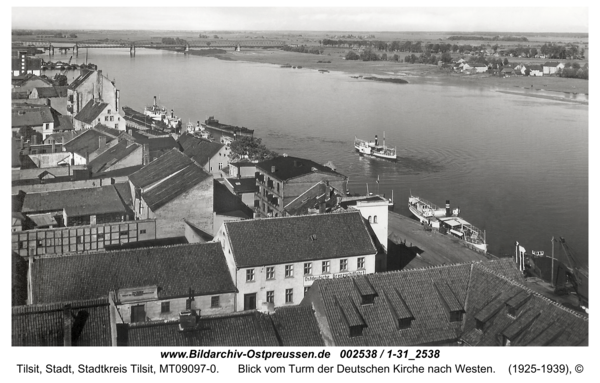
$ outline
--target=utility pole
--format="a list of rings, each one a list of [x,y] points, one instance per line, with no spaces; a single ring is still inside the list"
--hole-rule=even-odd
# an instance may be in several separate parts
[[[550,277],[551,282],[551,286],[554,287],[554,248],[554,243],[555,241],[553,236],[551,240],[552,246],[552,250],[551,269],[551,279]]]

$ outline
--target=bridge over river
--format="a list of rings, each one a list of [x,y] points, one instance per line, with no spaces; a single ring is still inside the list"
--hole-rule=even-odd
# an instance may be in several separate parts
[[[91,48],[130,48],[130,54],[135,55],[136,48],[169,49],[173,49],[186,52],[192,49],[226,49],[239,50],[247,48],[261,49],[270,48],[280,48],[286,45],[286,42],[281,40],[263,40],[259,41],[251,40],[235,40],[213,41],[208,42],[204,41],[197,41],[187,42],[183,44],[167,44],[160,42],[156,42],[149,40],[132,41],[116,40],[91,40],[67,41],[63,40],[59,41],[53,40],[22,40],[18,41],[13,41],[13,47],[21,45],[24,47],[36,47],[48,52],[52,56],[56,50],[63,53],[66,53],[72,50],[76,56],[80,49]]]

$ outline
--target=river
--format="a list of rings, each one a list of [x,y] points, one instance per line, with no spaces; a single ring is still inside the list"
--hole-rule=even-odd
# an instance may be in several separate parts
[[[227,61],[178,53],[140,49],[133,59],[126,49],[89,49],[88,58],[121,89],[121,104],[141,111],[157,95],[160,103],[182,118],[185,124],[212,116],[224,123],[251,128],[271,150],[324,163],[331,160],[339,171],[348,176],[351,192],[377,192],[394,197],[397,212],[408,215],[407,200],[410,193],[423,197],[441,206],[449,199],[452,207],[460,207],[463,218],[486,231],[490,253],[501,256],[513,254],[515,241],[519,241],[527,250],[542,250],[550,254],[552,237],[563,236],[583,266],[588,262],[588,105],[501,93],[492,88],[435,84],[392,84],[353,79],[347,74],[334,72],[322,74],[314,70],[282,68],[275,65]],[[399,159],[396,163],[359,157],[353,149],[354,136],[371,140],[385,131],[387,146],[397,146]],[[85,53],[74,59],[78,64],[85,60]],[[69,59],[58,55],[52,61]]]

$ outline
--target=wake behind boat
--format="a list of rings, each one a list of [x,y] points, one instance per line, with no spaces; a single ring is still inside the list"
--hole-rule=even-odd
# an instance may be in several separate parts
[[[450,200],[447,200],[445,209],[441,208],[423,198],[410,195],[409,200],[408,207],[410,211],[420,222],[425,224],[432,228],[440,230],[440,232],[447,232],[462,240],[476,250],[480,251],[487,252],[487,245],[485,235],[485,231],[482,231],[465,220],[459,217],[460,209],[458,208],[450,210]]]
[[[394,161],[397,159],[396,148],[388,148],[385,144],[385,133],[384,131],[382,145],[378,145],[378,138],[376,134],[374,141],[368,141],[360,139],[355,136],[354,147],[358,151],[360,155],[364,155],[371,156],[378,158],[386,159]]]

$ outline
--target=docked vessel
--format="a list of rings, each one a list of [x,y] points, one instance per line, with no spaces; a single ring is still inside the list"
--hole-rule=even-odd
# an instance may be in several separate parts
[[[480,251],[487,252],[487,245],[485,235],[485,231],[481,230],[460,217],[460,208],[451,209],[449,200],[446,200],[446,208],[440,208],[434,204],[422,198],[410,195],[409,200],[408,207],[410,211],[420,222],[425,224],[432,228],[438,229],[441,232],[446,232],[462,240],[476,250]]]
[[[368,141],[360,139],[355,136],[354,145],[355,149],[362,155],[372,156],[378,158],[386,159],[394,161],[397,159],[396,148],[390,148],[385,145],[385,133],[384,131],[382,145],[379,146],[377,134],[374,141]]]
[[[157,104],[156,96],[154,96],[154,100],[153,105],[145,107],[144,111],[144,115],[149,117],[155,121],[159,121],[163,123],[172,129],[176,129],[180,123],[181,119],[175,116],[173,109],[169,114],[166,108]]]
[[[238,137],[245,136],[249,137],[253,137],[254,130],[243,127],[234,126],[221,123],[211,115],[202,125],[203,127],[220,135],[225,134],[234,137],[234,141]]]

